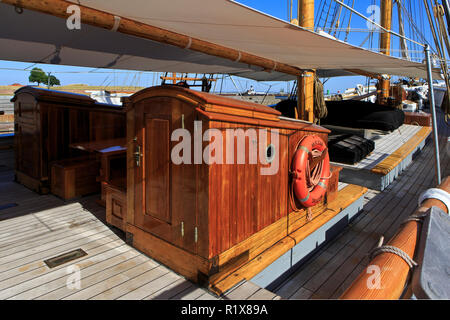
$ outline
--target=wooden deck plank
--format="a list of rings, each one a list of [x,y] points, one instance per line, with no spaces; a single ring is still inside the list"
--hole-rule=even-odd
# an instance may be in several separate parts
[[[67,264],[55,270],[51,270],[39,276],[20,283],[13,286],[0,291],[0,299],[6,299],[20,294],[31,289],[41,286],[58,278],[65,277],[67,276],[67,269],[66,271]],[[81,269],[88,266],[98,263],[98,262],[125,251],[129,250],[128,246],[123,245],[113,249],[101,254],[81,260],[76,262]]]
[[[6,234],[5,233],[5,237],[6,238],[2,239],[3,247],[13,244],[17,243],[21,243],[24,241],[31,240],[35,239],[35,237],[43,234],[47,235],[51,235],[55,231],[68,229],[75,223],[71,221],[64,221],[57,224],[54,229],[50,228],[47,226],[37,227],[21,234],[19,233],[15,233],[13,229]],[[95,227],[100,227],[102,223],[95,219],[94,221],[92,217],[88,217],[82,221],[78,221],[74,224],[88,224],[92,221]]]
[[[150,295],[154,293],[175,282],[181,278],[179,275],[169,272],[156,279],[145,284],[138,288],[123,295],[118,298],[118,300],[141,300]]]
[[[139,280],[147,275],[153,275],[159,271],[153,271],[161,266],[156,265],[154,261],[147,260],[143,263],[139,264],[136,266],[123,272],[88,287],[82,289],[68,296],[64,297],[64,300],[83,300],[95,298],[97,295],[97,299],[105,299],[108,294],[114,295],[112,289],[130,280],[135,279],[140,276]]]
[[[289,297],[289,299],[294,300],[301,300],[310,299],[313,295],[314,293],[305,288],[301,287],[295,293]]]
[[[27,246],[21,248],[6,250],[1,254],[3,255],[0,259],[0,266],[5,263],[23,258],[38,252],[42,253],[47,251],[56,250],[64,250],[64,245],[70,244],[70,246],[75,245],[72,241],[79,241],[82,239],[91,237],[101,233],[103,226],[96,224],[91,224],[84,226],[83,230],[78,230],[79,233],[73,234],[66,234],[66,237],[54,240],[43,244],[31,246],[29,243]],[[91,216],[88,221],[89,222],[94,221]]]
[[[126,251],[105,259],[80,270],[80,289],[85,288],[102,280],[116,274],[121,271],[138,263],[142,263],[144,260],[135,259],[137,256],[139,259],[139,254],[131,250]],[[77,291],[78,290],[67,287],[67,281],[69,274],[66,274],[66,276],[58,278],[38,287],[34,288],[14,297],[16,299],[20,299],[57,300],[61,299]],[[73,264],[73,266],[78,266],[77,264]]]
[[[219,298],[214,295],[208,292],[205,292],[205,293],[196,299],[197,300],[219,300],[217,299]]]
[[[229,292],[224,295],[226,299],[236,300],[240,300],[245,299],[253,294],[261,288],[249,281],[245,281]]]
[[[65,245],[54,248],[44,251],[31,254],[19,259],[6,262],[0,265],[0,272],[8,270],[34,261],[41,260],[45,260],[52,257],[57,256],[66,252],[76,249],[85,244],[95,240],[103,237],[104,233],[108,233],[108,230],[104,230],[104,226],[100,226],[85,233],[82,238],[76,241],[66,243]]]
[[[184,291],[189,289],[194,288],[194,284],[187,280],[183,278],[181,278],[144,298],[144,300],[168,300]]]
[[[37,299],[62,299],[83,289],[87,289],[92,286],[133,268],[147,261],[144,257],[137,252],[131,250],[100,262],[87,268],[82,270],[82,277],[79,290],[66,288],[65,283],[59,284],[59,288],[47,294],[41,296]]]
[[[56,242],[68,237],[75,235],[80,233],[81,231],[76,228],[71,228],[69,229],[60,229],[49,234],[38,236],[34,239],[30,239],[27,241],[20,241],[17,243],[15,242],[3,247],[0,247],[0,258],[23,250],[27,250],[31,248],[35,248],[46,245],[51,242]],[[99,225],[97,220],[94,218],[89,218],[90,221],[77,221],[75,220],[73,225],[79,226],[79,225],[83,224],[86,229],[84,230],[90,230],[86,228],[94,228]]]
[[[170,300],[194,300],[196,299],[205,293],[205,289],[195,286],[191,288],[188,288],[184,290],[178,294],[170,298]]]
[[[0,286],[1,289],[5,289],[45,274],[50,270],[45,263],[41,260],[18,267],[14,268],[0,274],[1,279]],[[88,257],[92,257],[120,246],[123,242],[120,240],[115,240],[110,237],[110,234],[98,240],[88,243],[82,249],[88,252]],[[66,264],[52,269],[54,270],[68,266]],[[77,264],[86,260],[81,259],[76,261]]]
[[[54,218],[50,217],[46,220],[39,217],[35,215],[35,220],[33,226],[24,226],[20,224],[16,226],[10,227],[6,229],[2,237],[6,239],[6,233],[10,233],[12,231],[19,231],[24,235],[18,234],[23,238],[27,237],[32,234],[35,234],[39,232],[52,231],[59,229],[69,222],[71,222],[75,225],[78,220],[79,222],[79,217],[95,217],[91,213],[85,212],[78,209],[70,209],[70,211],[64,212],[62,216],[55,216]],[[12,241],[11,237],[7,238]]]
[[[59,211],[53,216],[49,214],[49,215],[44,218],[41,218],[32,214],[32,218],[28,221],[17,221],[13,224],[6,226],[5,224],[0,231],[2,234],[7,232],[11,230],[24,232],[28,230],[30,227],[33,228],[39,227],[40,225],[44,224],[48,226],[60,221],[68,221],[72,218],[77,218],[81,215],[88,216],[88,214],[84,212],[80,212],[78,208],[74,208],[72,209],[68,209]]]
[[[261,288],[258,290],[253,294],[246,299],[248,300],[273,300],[277,295],[269,291],[262,288]]]
[[[120,274],[113,278],[124,280],[122,282],[110,288],[89,299],[98,300],[110,300],[119,298],[124,295],[137,289],[144,285],[157,279],[165,275],[171,271],[164,266],[160,265],[150,270],[149,271],[147,266],[145,272],[137,275],[131,275],[124,276],[126,272]],[[105,281],[103,283],[107,284],[109,282]]]

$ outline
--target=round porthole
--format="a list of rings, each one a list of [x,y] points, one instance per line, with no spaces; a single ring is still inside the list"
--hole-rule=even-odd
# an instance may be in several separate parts
[[[269,144],[266,149],[266,160],[269,164],[270,163],[274,160],[275,156],[275,146],[273,144]]]
[[[25,11],[24,10],[22,7],[16,6],[15,5],[15,9],[16,13],[21,14]]]

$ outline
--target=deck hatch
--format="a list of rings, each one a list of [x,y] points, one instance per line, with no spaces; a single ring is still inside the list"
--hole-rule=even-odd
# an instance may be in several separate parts
[[[87,255],[87,253],[81,249],[77,249],[72,251],[71,251],[52,258],[43,261],[49,268],[53,268],[61,265],[68,262],[75,260],[79,258]]]

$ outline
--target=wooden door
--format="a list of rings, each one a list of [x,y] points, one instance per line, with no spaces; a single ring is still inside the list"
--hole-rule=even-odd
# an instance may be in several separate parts
[[[16,152],[16,170],[17,170],[33,178],[37,179],[41,179],[41,175],[40,168],[41,165],[39,132],[37,130],[35,125],[27,123],[16,123]]]
[[[135,111],[135,126],[136,130],[135,151],[139,155],[140,161],[135,163],[135,222],[136,226],[160,238],[194,253],[196,252],[195,234],[196,220],[196,167],[192,164],[174,165],[171,160],[171,151],[174,144],[171,140],[172,130],[182,127],[182,117],[185,123],[185,128],[193,131],[193,117],[191,108],[180,101],[166,98],[155,98],[150,101],[144,101],[137,104]]]

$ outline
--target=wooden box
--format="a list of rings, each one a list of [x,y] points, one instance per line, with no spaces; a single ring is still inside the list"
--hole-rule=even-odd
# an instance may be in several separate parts
[[[296,145],[301,138],[309,134],[319,135],[326,143],[329,130],[306,122],[283,120],[279,118],[280,113],[269,107],[194,91],[174,86],[163,86],[145,89],[123,100],[127,111],[127,233],[131,243],[140,250],[194,281],[210,283],[212,278],[233,265],[241,264],[250,259],[254,246],[264,247],[282,239],[294,225],[298,228],[306,223],[306,210],[296,213],[295,219],[289,220],[290,225],[277,223],[292,213],[289,196],[289,171]],[[228,139],[238,140],[237,136],[227,136],[227,129],[243,129],[246,153],[244,164],[237,164],[237,152],[234,152],[234,164],[220,163],[206,164],[204,159],[195,163],[194,149],[200,147],[202,153],[213,139],[222,140],[224,146]],[[256,138],[249,133],[247,129],[266,129],[268,138],[260,149],[262,155],[269,157],[273,131],[279,133],[278,169],[274,175],[262,175],[260,170],[270,166],[260,162],[250,163],[248,148],[256,144]],[[173,134],[176,129],[185,129],[193,139],[185,144],[193,148],[185,163],[175,164],[171,157],[174,147],[180,143],[181,138],[175,139]],[[251,238],[271,228],[277,231],[266,237],[262,246]],[[194,143],[195,137],[198,133],[203,140],[199,145]],[[194,131],[194,121],[202,126]],[[223,150],[223,159],[227,158],[227,151]]]
[[[426,126],[431,127],[432,125],[432,121],[431,114],[430,114],[423,112],[404,112],[405,116],[404,124],[409,124],[413,125]]]
[[[126,213],[127,209],[126,200],[126,191],[124,188],[110,184],[105,184],[106,198],[106,222],[124,231],[126,230]]]
[[[96,101],[85,95],[48,90],[27,86],[17,90],[13,99],[14,104],[15,156],[15,169],[17,181],[34,190],[41,193],[48,193],[51,184],[50,167],[50,162],[86,155],[85,152],[70,148],[69,145],[73,143],[125,137],[125,114],[122,107],[97,103]]]
[[[51,167],[51,192],[56,195],[66,200],[68,200],[100,191],[100,185],[96,180],[99,169],[99,165],[98,161],[89,159],[81,158],[83,159],[70,159],[54,162]]]

